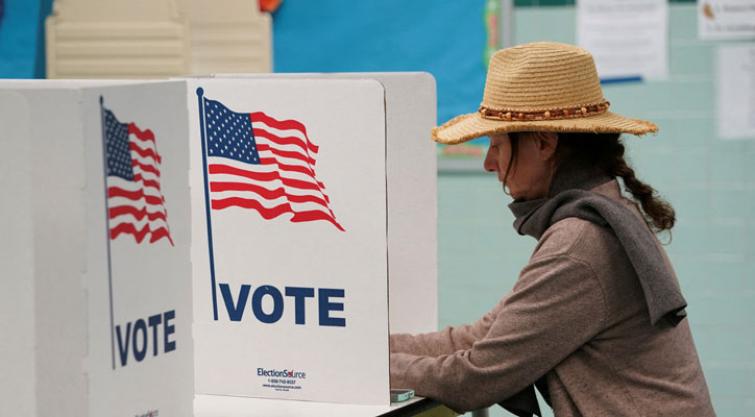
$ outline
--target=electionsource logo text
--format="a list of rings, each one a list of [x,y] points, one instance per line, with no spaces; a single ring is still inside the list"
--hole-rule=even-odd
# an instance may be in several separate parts
[[[284,370],[267,369],[261,368],[257,368],[257,376],[274,377],[292,378],[299,379],[306,379],[306,373],[302,372],[284,369]]]

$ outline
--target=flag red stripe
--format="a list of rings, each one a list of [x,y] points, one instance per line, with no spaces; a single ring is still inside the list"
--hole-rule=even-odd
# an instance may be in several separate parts
[[[141,181],[144,185],[146,187],[151,187],[156,189],[161,192],[161,188],[159,182],[155,180],[148,179],[144,179],[142,175],[138,173],[134,175],[133,181],[136,182]]]
[[[125,190],[116,186],[108,187],[108,198],[119,197],[123,197],[134,201],[144,199],[147,204],[154,205],[162,205],[162,198],[150,195],[146,195],[142,189],[134,191]]]
[[[309,202],[318,203],[324,206],[330,210],[328,204],[329,202],[326,195],[324,199],[311,195],[293,195],[289,194],[288,197],[289,200],[296,203],[304,203]]]
[[[132,160],[132,167],[138,167],[142,170],[146,172],[149,172],[159,177],[160,173],[159,169],[151,165],[142,164],[142,163],[137,160],[133,159]]]
[[[345,232],[345,229],[332,217],[324,212],[313,210],[314,211],[296,212],[291,220],[293,222],[303,222],[319,220],[325,220],[330,222],[340,230]]]
[[[302,123],[295,120],[278,120],[273,118],[269,116],[263,112],[253,112],[249,114],[253,122],[261,122],[266,124],[274,128],[282,130],[286,130],[293,129],[301,131],[302,133],[306,135],[306,127]]]
[[[173,245],[174,247],[174,243],[170,234],[169,230],[163,227],[161,227],[157,229],[152,231],[151,237],[150,239],[150,243],[154,243],[158,241],[162,238],[164,237],[168,239],[172,247]]]
[[[253,192],[266,199],[271,200],[282,197],[286,197],[290,202],[301,203],[311,202],[316,203],[328,208],[328,202],[320,197],[309,195],[295,195],[287,193],[284,188],[280,187],[272,190],[253,184],[241,182],[234,182],[216,181],[210,183],[210,191],[215,192],[240,191],[246,191]]]
[[[150,157],[158,163],[161,163],[161,156],[152,149],[147,148],[147,149],[142,148],[134,142],[130,140],[129,145],[129,149],[135,152],[144,159]]]
[[[128,133],[135,136],[138,139],[144,141],[150,141],[156,144],[154,133],[150,129],[142,130],[134,123],[128,123]]]
[[[292,165],[282,163],[278,162],[275,158],[261,158],[259,162],[263,165],[274,165],[278,166],[281,170],[302,173],[307,175],[317,182],[320,187],[324,188],[324,184],[318,181],[316,181],[314,172],[310,169],[302,166]]]
[[[273,128],[281,130],[287,130],[292,129],[300,131],[305,136],[307,143],[307,147],[312,151],[316,153],[318,152],[319,147],[315,145],[309,140],[305,126],[301,123],[295,120],[287,120],[279,121],[269,116],[262,112],[254,112],[250,114],[250,118],[254,127],[255,122],[262,122]]]
[[[315,163],[315,160],[299,152],[293,151],[287,151],[274,148],[266,144],[257,144],[257,150],[261,152],[264,151],[268,151],[278,156],[287,158],[296,159],[306,162],[314,167]]]
[[[264,207],[259,201],[251,199],[247,199],[236,197],[229,197],[231,198],[217,199],[211,199],[211,206],[213,210],[220,210],[235,206],[255,210],[260,213],[261,216],[267,220],[274,218],[286,213],[293,213],[290,204],[286,203],[270,208]]]
[[[163,226],[151,231],[149,224],[144,225],[143,229],[136,229],[133,223],[121,223],[110,230],[110,237],[112,241],[122,234],[128,234],[133,235],[137,243],[142,243],[148,233],[152,233],[152,238],[149,243],[153,243],[163,237],[167,237],[172,246],[173,242],[168,231]],[[156,234],[158,238],[155,238]]]
[[[277,172],[257,172],[245,170],[222,164],[209,164],[209,174],[226,174],[235,175],[259,181],[270,181],[278,179],[285,185],[300,189],[311,190],[319,190],[317,184],[300,180],[292,179],[283,177]]]
[[[144,208],[138,209],[133,206],[118,206],[109,208],[109,218],[114,218],[118,216],[130,214],[134,216],[138,222],[147,217],[149,221],[162,220],[167,222],[167,217],[165,213],[161,212],[149,212]]]
[[[276,144],[281,145],[295,145],[302,149],[306,153],[308,154],[307,145],[303,140],[297,137],[289,136],[285,137],[281,137],[274,134],[266,130],[258,128],[253,128],[253,133],[255,137],[259,137],[267,139]],[[309,149],[314,153],[318,153],[317,152],[318,147],[310,144],[313,149]]]
[[[303,222],[319,220],[324,220],[330,222],[340,230],[345,231],[341,225],[332,217],[324,212],[315,210],[300,212],[293,211],[289,204],[284,204],[271,208],[267,208],[261,205],[257,200],[251,199],[247,199],[236,197],[221,199],[213,199],[211,203],[212,210],[220,210],[231,207],[239,207],[249,209],[253,209],[257,211],[267,220],[274,218],[286,213],[292,213],[294,217],[290,218],[292,222]]]

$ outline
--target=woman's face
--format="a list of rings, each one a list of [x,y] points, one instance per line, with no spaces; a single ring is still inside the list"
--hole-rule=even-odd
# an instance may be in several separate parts
[[[555,169],[555,160],[554,155],[557,144],[557,134],[545,132],[526,132],[517,134],[518,138],[518,148],[507,177],[506,173],[511,159],[512,149],[511,141],[508,134],[495,134],[490,136],[490,145],[484,161],[484,167],[486,171],[495,172],[502,185],[508,187],[513,198],[523,200],[537,199],[547,195],[553,173]]]

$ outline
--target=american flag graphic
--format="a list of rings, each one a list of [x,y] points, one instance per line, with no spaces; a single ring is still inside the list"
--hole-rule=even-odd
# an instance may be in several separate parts
[[[316,158],[319,148],[309,139],[305,125],[295,120],[279,120],[262,112],[242,113],[234,112],[218,101],[203,98],[207,141],[207,166],[211,205],[212,210],[222,210],[234,207],[253,210],[266,220],[288,215],[291,222],[327,221],[339,230],[344,231],[330,206],[330,200],[325,191],[325,185],[317,179],[315,172]]]
[[[167,218],[167,213],[160,183],[160,169],[162,159],[157,149],[155,136],[151,130],[141,130],[135,123],[121,123],[111,111],[103,107],[105,152],[106,156],[108,219],[110,239],[114,240],[121,235],[131,235],[137,243],[145,242],[154,243],[164,238],[173,245]]]

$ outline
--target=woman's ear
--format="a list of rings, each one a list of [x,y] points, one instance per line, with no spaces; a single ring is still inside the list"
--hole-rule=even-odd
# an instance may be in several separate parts
[[[558,143],[558,135],[553,132],[538,132],[535,138],[535,142],[539,157],[542,161],[546,161],[550,160],[554,157],[555,153]]]

